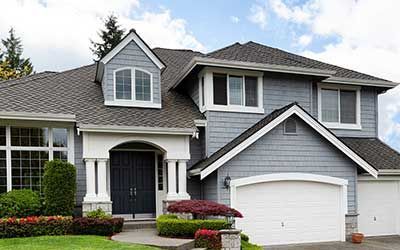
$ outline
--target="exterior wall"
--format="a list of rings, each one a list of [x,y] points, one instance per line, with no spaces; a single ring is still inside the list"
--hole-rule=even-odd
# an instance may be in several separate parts
[[[296,101],[306,110],[310,112],[311,100],[311,80],[304,77],[293,78],[292,76],[281,74],[273,74],[265,73],[263,80],[263,101],[265,114],[237,113],[231,112],[209,111],[206,112],[207,122],[208,122],[206,131],[207,155],[210,155],[236,137],[274,110]]]
[[[218,171],[215,171],[204,179],[201,183],[202,195],[202,199],[207,200],[209,200],[217,202],[219,201],[218,196]]]
[[[137,45],[134,41],[132,41],[105,65],[104,74],[102,85],[103,93],[105,101],[114,101],[114,78],[113,71],[120,68],[125,67],[136,67],[141,68],[150,72],[153,76],[153,103],[161,103],[160,75],[160,71],[157,67],[151,60]]]
[[[219,202],[230,205],[230,193],[228,189],[223,188],[223,184],[224,178],[228,175],[234,179],[264,174],[288,172],[300,172],[331,176],[348,180],[348,210],[349,214],[353,214],[357,212],[356,203],[356,190],[357,166],[342,153],[323,138],[315,131],[307,125],[300,118],[296,118],[298,135],[283,135],[283,124],[279,125],[231,160],[218,169],[218,181]]]
[[[75,164],[74,162],[77,172],[77,192],[76,197],[77,205],[80,206],[86,193],[86,176],[85,163],[84,165],[82,154],[83,156],[83,151],[82,136],[78,136],[75,132],[74,144],[75,150]]]

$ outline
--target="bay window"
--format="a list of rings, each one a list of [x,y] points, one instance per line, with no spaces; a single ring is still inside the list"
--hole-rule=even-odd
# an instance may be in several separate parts
[[[8,191],[12,189],[19,189],[28,188],[42,193],[42,180],[44,172],[44,167],[46,162],[53,159],[58,159],[65,161],[73,162],[73,129],[60,127],[35,127],[13,126],[2,126],[0,129],[0,193]]]
[[[262,86],[262,77],[263,73],[251,71],[241,70],[223,69],[210,67],[206,67],[203,71],[199,73],[199,105],[202,112],[206,110],[252,113],[263,113]]]
[[[361,129],[360,118],[360,89],[356,87],[329,85],[323,85],[321,84],[318,89],[318,94],[319,104],[318,108],[319,114],[319,120],[327,126],[331,128],[348,129]]]

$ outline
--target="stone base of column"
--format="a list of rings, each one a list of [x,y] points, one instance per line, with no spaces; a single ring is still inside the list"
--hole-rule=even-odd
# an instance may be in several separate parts
[[[112,202],[110,201],[83,201],[82,204],[82,212],[83,216],[86,216],[87,213],[94,210],[101,209],[108,214],[112,215]]]
[[[241,230],[235,229],[227,229],[225,230],[220,230],[221,240],[222,245],[221,250],[240,250],[241,248],[241,238],[240,236]]]

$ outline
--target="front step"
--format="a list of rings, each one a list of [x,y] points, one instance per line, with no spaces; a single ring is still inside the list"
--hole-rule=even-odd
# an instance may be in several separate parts
[[[156,228],[156,221],[154,220],[127,220],[126,222],[125,220],[123,227],[123,231],[139,229],[154,228]]]

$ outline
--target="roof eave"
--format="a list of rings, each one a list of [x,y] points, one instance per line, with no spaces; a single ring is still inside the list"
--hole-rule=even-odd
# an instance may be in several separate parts
[[[358,79],[350,78],[336,77],[332,76],[324,80],[322,80],[322,82],[327,83],[334,83],[345,84],[354,85],[371,86],[389,88],[393,88],[399,85],[399,83],[398,82],[394,82],[381,80]]]
[[[275,72],[283,73],[318,76],[328,78],[337,72],[329,70],[314,69],[299,67],[279,65],[259,63],[249,62],[236,61],[232,60],[226,60],[210,58],[200,57],[194,57],[187,65],[182,71],[177,80],[172,87],[173,88],[177,87],[194,68],[199,65],[206,66],[222,67],[231,68],[251,70]]]

